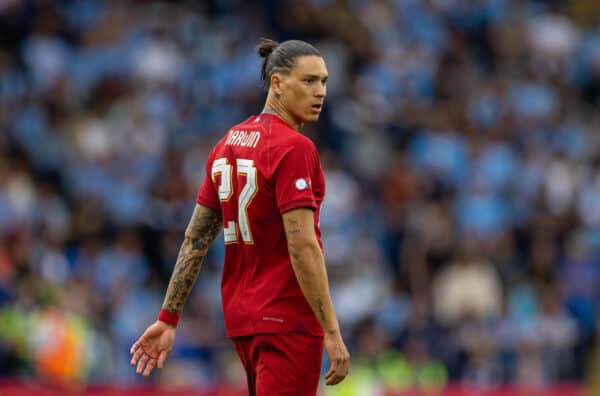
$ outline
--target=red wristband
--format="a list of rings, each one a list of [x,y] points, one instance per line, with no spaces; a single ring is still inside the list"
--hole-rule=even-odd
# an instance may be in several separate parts
[[[178,323],[180,318],[180,314],[171,312],[163,309],[161,309],[158,316],[158,320],[159,320],[174,327],[176,327]]]

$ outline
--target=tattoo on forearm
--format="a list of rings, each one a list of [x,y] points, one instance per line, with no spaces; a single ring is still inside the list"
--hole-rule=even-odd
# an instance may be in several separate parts
[[[171,277],[162,308],[171,312],[180,313],[183,309],[186,300],[195,282],[200,271],[201,265],[210,245],[221,230],[222,226],[222,220],[221,213],[201,206],[196,206],[190,222],[186,231],[184,241],[182,245]]]
[[[322,299],[318,299],[317,301],[317,305],[320,317],[323,323],[327,322],[326,321],[325,314],[323,308],[323,304],[321,300]]]
[[[302,233],[303,231],[299,221],[288,216],[285,220],[285,226],[286,236],[288,239],[288,244],[290,239],[296,239],[296,234]],[[327,326],[327,322],[322,299],[318,297],[315,302],[316,304],[316,315],[323,326]],[[297,262],[301,262],[303,253],[292,244],[287,247],[292,260],[292,266]],[[319,277],[318,274],[313,273],[307,277],[312,279],[310,282]],[[318,259],[314,255],[307,257],[304,260],[311,261]],[[327,279],[326,272],[323,272],[324,280],[326,285]],[[299,282],[304,275],[297,275]]]

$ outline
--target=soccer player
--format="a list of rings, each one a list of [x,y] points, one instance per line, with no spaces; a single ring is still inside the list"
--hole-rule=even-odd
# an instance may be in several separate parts
[[[227,336],[232,340],[246,372],[250,395],[264,396],[291,395],[316,395],[324,345],[332,365],[324,377],[327,385],[335,385],[345,378],[349,369],[349,354],[343,340],[330,295],[319,229],[319,209],[325,193],[325,182],[317,151],[312,141],[299,132],[305,122],[317,122],[326,94],[327,70],[324,60],[316,48],[304,41],[292,40],[281,43],[263,39],[257,48],[263,60],[261,75],[268,92],[263,111],[232,127],[210,152],[206,164],[206,176],[197,196],[197,202],[169,283],[163,305],[156,322],[149,327],[131,348],[132,360],[138,374],[149,375],[155,366],[162,368],[174,342],[175,329],[186,300],[195,282],[208,247],[220,231],[224,229],[225,257],[222,278],[222,300]]]

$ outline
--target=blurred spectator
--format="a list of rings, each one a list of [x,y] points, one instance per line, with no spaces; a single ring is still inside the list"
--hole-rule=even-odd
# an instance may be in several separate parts
[[[455,261],[446,268],[440,272],[433,285],[434,300],[436,317],[440,322],[451,325],[460,322],[463,318],[470,317],[482,321],[495,317],[499,314],[502,300],[502,293],[500,279],[491,263],[479,252],[475,241],[471,239],[466,239]]]

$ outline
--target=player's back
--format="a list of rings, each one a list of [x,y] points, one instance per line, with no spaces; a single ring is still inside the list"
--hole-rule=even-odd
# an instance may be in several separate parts
[[[314,210],[316,232],[319,239],[318,214],[325,190],[324,180],[317,152],[312,142],[273,114],[254,116],[230,129],[223,139],[215,147],[207,160],[207,180],[199,192],[198,203],[221,211],[224,225],[225,255],[222,284],[223,306],[228,336],[236,337],[259,333],[283,333],[295,330],[322,334],[319,324],[302,294],[291,267],[281,214],[294,208],[309,207]]]

